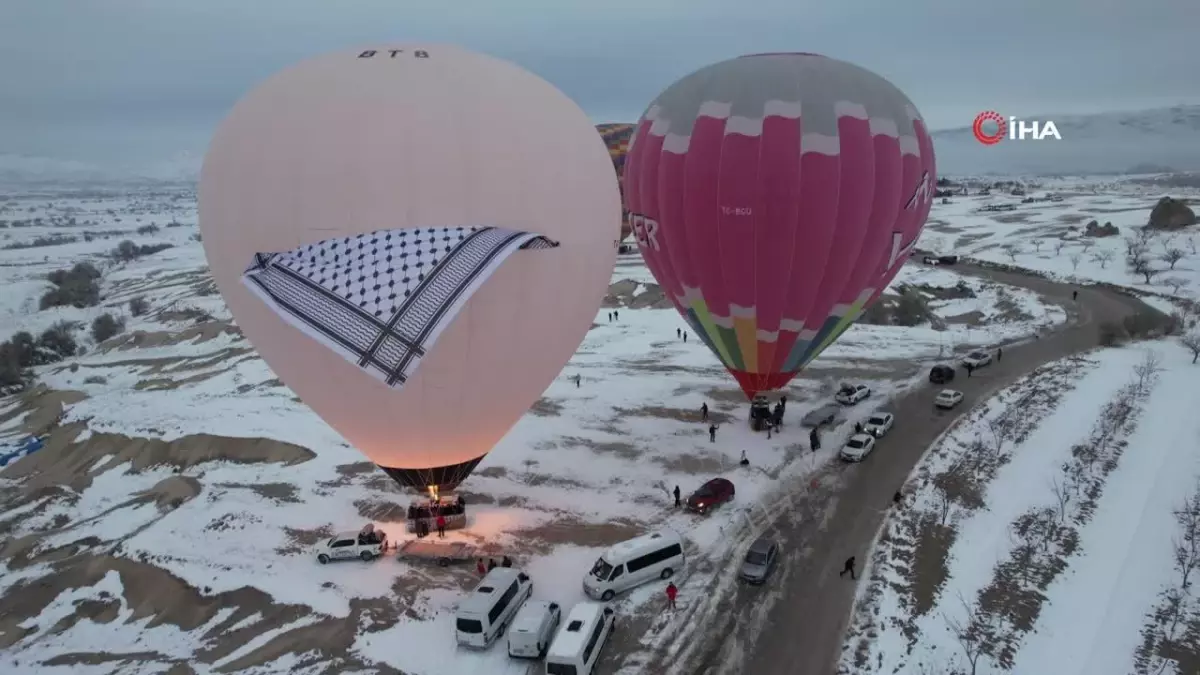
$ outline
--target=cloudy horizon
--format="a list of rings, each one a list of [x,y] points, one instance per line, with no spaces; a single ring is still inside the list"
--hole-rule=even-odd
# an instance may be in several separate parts
[[[450,6],[407,8],[382,0],[335,3],[312,0],[190,3],[174,0],[43,0],[13,4],[0,28],[0,152],[100,164],[146,165],[200,157],[213,129],[236,100],[258,82],[287,65],[319,53],[363,45],[412,41],[452,42],[516,62],[552,82],[577,102],[594,121],[636,121],[646,104],[675,79],[710,63],[749,52],[812,51],[851,61],[882,74],[907,93],[934,129],[965,127],[979,110],[994,109],[1013,115],[1080,114],[1200,103],[1200,74],[1187,47],[1198,13],[1192,0],[1147,0],[1136,8],[1117,0],[1064,0],[1052,6],[1030,0],[1009,0],[999,16],[949,0],[911,0],[903,5],[851,0],[831,6],[803,7],[791,0],[661,0],[655,4],[616,0],[600,5],[573,6],[532,0],[516,0],[501,7],[487,0],[461,0]]]

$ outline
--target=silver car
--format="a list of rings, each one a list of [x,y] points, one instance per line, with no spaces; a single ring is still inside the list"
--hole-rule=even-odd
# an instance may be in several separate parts
[[[764,537],[756,540],[750,547],[741,566],[740,577],[745,581],[752,584],[761,584],[765,582],[772,572],[776,565],[779,551],[776,543],[772,540]]]

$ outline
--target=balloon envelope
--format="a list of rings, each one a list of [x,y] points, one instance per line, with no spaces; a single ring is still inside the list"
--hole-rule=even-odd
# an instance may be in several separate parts
[[[338,432],[403,485],[452,487],[464,477],[541,395],[578,347],[594,319],[612,274],[621,205],[609,154],[584,113],[552,85],[512,64],[446,45],[401,45],[335,53],[311,59],[272,77],[240,101],[217,131],[205,159],[198,193],[204,250],[220,290],[245,335],[283,382]],[[445,326],[401,385],[386,382],[315,337],[250,289],[247,269],[260,258],[275,265],[287,251],[300,271],[328,245],[379,242],[381,257],[384,237],[436,238],[507,231],[540,235],[558,246],[541,250],[511,250]]]
[[[764,54],[738,58],[706,67],[674,83],[650,105],[638,123],[625,164],[624,195],[636,239],[649,268],[695,332],[733,374],[747,395],[782,387],[846,329],[895,277],[920,233],[932,202],[935,169],[933,148],[922,119],[909,100],[885,79],[852,64],[811,54]]]
[[[635,125],[626,123],[604,123],[596,126],[608,149],[619,183],[622,181],[625,161]],[[624,241],[632,232],[628,219],[628,211],[624,207],[623,187],[622,190],[623,207],[620,240]]]

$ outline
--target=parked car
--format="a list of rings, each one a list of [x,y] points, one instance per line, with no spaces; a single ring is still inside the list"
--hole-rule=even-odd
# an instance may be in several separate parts
[[[876,443],[875,437],[866,433],[852,435],[838,454],[844,461],[854,462],[863,461],[873,450]]]
[[[508,631],[508,653],[510,657],[539,659],[544,657],[552,641],[561,617],[561,610],[557,603],[535,600],[527,600],[517,612]]]
[[[838,404],[828,404],[807,413],[801,420],[802,427],[818,427],[834,424],[839,418],[842,413],[842,406]]]
[[[953,408],[963,401],[964,396],[962,392],[956,390],[944,389],[936,397],[934,403],[935,407],[943,409],[949,409]]]
[[[705,514],[716,507],[732,500],[735,495],[735,489],[732,482],[723,478],[714,478],[704,484],[689,496],[686,501],[686,509],[697,513]]]
[[[869,417],[864,425],[864,432],[870,434],[876,438],[880,438],[890,431],[894,423],[894,414],[886,412],[876,412]]]
[[[860,384],[856,385],[844,384],[835,395],[834,400],[844,405],[854,405],[864,400],[870,396],[871,392],[870,388],[865,385]]]
[[[973,351],[963,358],[962,363],[965,367],[976,369],[989,365],[992,361],[992,357],[990,353],[983,351]]]
[[[385,532],[375,530],[372,525],[368,525],[358,532],[341,532],[317,545],[317,559],[319,563],[325,564],[331,561],[357,559],[365,561],[370,561],[382,555],[387,546],[387,536]]]
[[[585,575],[582,586],[588,597],[606,602],[610,601],[616,594],[654,580],[667,580],[677,572],[683,572],[686,566],[686,559],[683,548],[683,539],[673,529],[644,535],[613,545],[598,558],[590,572]]]
[[[751,584],[761,584],[765,582],[775,568],[779,553],[779,548],[776,542],[764,537],[755,540],[748,550],[743,561],[740,572],[740,578]]]
[[[952,366],[946,365],[936,365],[930,369],[929,382],[936,384],[944,384],[954,380],[956,372]]]

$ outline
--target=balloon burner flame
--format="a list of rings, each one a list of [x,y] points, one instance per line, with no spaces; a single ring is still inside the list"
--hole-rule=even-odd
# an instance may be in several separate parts
[[[439,501],[439,491],[437,485],[431,485],[426,487],[431,500],[435,502]]]

